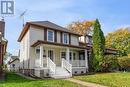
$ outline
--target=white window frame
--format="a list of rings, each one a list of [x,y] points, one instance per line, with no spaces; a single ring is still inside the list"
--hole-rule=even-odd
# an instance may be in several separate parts
[[[67,33],[63,33],[63,43],[65,44],[69,44],[69,34]],[[67,36],[67,43],[64,42],[64,34],[68,35]]]
[[[52,30],[47,30],[47,41],[52,42],[54,42],[54,31]],[[53,41],[49,40],[48,37],[48,33],[49,31],[53,32]]]

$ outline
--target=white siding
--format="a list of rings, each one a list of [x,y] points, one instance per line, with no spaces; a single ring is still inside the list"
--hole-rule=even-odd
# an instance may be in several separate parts
[[[24,68],[22,67],[27,68],[28,68],[28,64],[29,60],[28,62],[29,58],[29,43],[28,45],[29,41],[29,32],[27,32],[26,35],[25,35],[20,43],[20,68]],[[23,64],[23,62],[24,62],[24,63]]]
[[[24,68],[26,69],[30,68],[30,69],[34,68],[34,61],[37,56],[36,56],[35,52],[35,48],[31,47],[32,43],[33,44],[38,40],[44,40],[44,30],[42,29],[35,29],[34,27],[30,27],[30,28],[26,34],[23,38],[21,42],[20,43],[20,67],[23,68],[23,64],[24,64]],[[29,62],[29,66],[28,64]]]
[[[75,35],[71,35],[71,44],[73,45],[77,45],[78,47],[79,43],[79,37]]]
[[[61,36],[59,31],[58,33],[57,31],[57,43],[61,43],[61,37],[59,36]]]
[[[32,27],[31,26],[29,30],[30,32],[30,45],[34,44],[37,40],[42,40],[43,42],[44,38],[44,29],[37,29],[39,28],[36,29]]]
[[[30,34],[29,39],[30,37],[30,46],[36,42],[38,40],[42,40],[43,42],[44,38],[44,29],[36,29],[32,27],[29,29]],[[30,51],[29,57],[30,55],[30,67],[31,69],[35,67],[35,59],[38,57],[35,52],[35,48],[34,47],[30,47],[29,51],[30,49],[29,53]]]

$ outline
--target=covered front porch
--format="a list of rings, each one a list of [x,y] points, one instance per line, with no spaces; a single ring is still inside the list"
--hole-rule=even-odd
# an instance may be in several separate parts
[[[58,66],[62,66],[62,59],[63,59],[67,60],[71,65],[72,63],[72,67],[85,67],[89,66],[87,64],[88,60],[87,62],[87,50],[85,49],[72,48],[66,47],[57,46],[47,45],[42,45],[35,47],[36,59],[37,64],[36,62],[36,67],[47,67],[47,59],[50,58],[56,65],[56,66],[60,67]]]
[[[56,67],[60,67],[64,68],[71,74],[77,74],[77,72],[80,71],[80,73],[79,74],[84,72],[85,73],[87,72],[88,68],[87,52],[87,50],[86,49],[82,49],[70,47],[59,46],[53,45],[42,44],[40,45],[36,47],[35,46],[36,55],[35,64],[35,68],[43,68],[41,69],[47,68],[51,70],[52,71],[54,72],[52,73],[56,73]],[[74,70],[76,70],[78,69],[79,70],[77,71]]]

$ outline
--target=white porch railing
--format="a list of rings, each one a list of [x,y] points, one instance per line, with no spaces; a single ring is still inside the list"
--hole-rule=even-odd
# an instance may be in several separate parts
[[[72,73],[72,66],[68,61],[63,58],[62,59],[62,67],[69,71],[70,73],[71,75]]]
[[[56,64],[49,58],[48,57],[47,65],[50,71],[54,74],[55,74],[56,70]]]
[[[85,60],[72,60],[74,61],[70,60],[70,64],[71,63],[73,67],[85,67],[86,65]]]

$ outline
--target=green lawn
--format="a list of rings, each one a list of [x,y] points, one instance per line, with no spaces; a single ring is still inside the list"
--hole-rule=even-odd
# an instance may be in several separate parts
[[[84,87],[80,85],[78,85],[77,84],[64,80],[29,80],[24,78],[12,73],[8,73],[7,76],[7,81],[3,82],[0,82],[0,87]]]
[[[100,84],[105,85],[111,87],[130,87],[130,73],[126,72],[119,72],[117,73],[106,73],[91,75],[80,76],[76,76],[73,78],[80,80],[88,82],[91,82]]]

